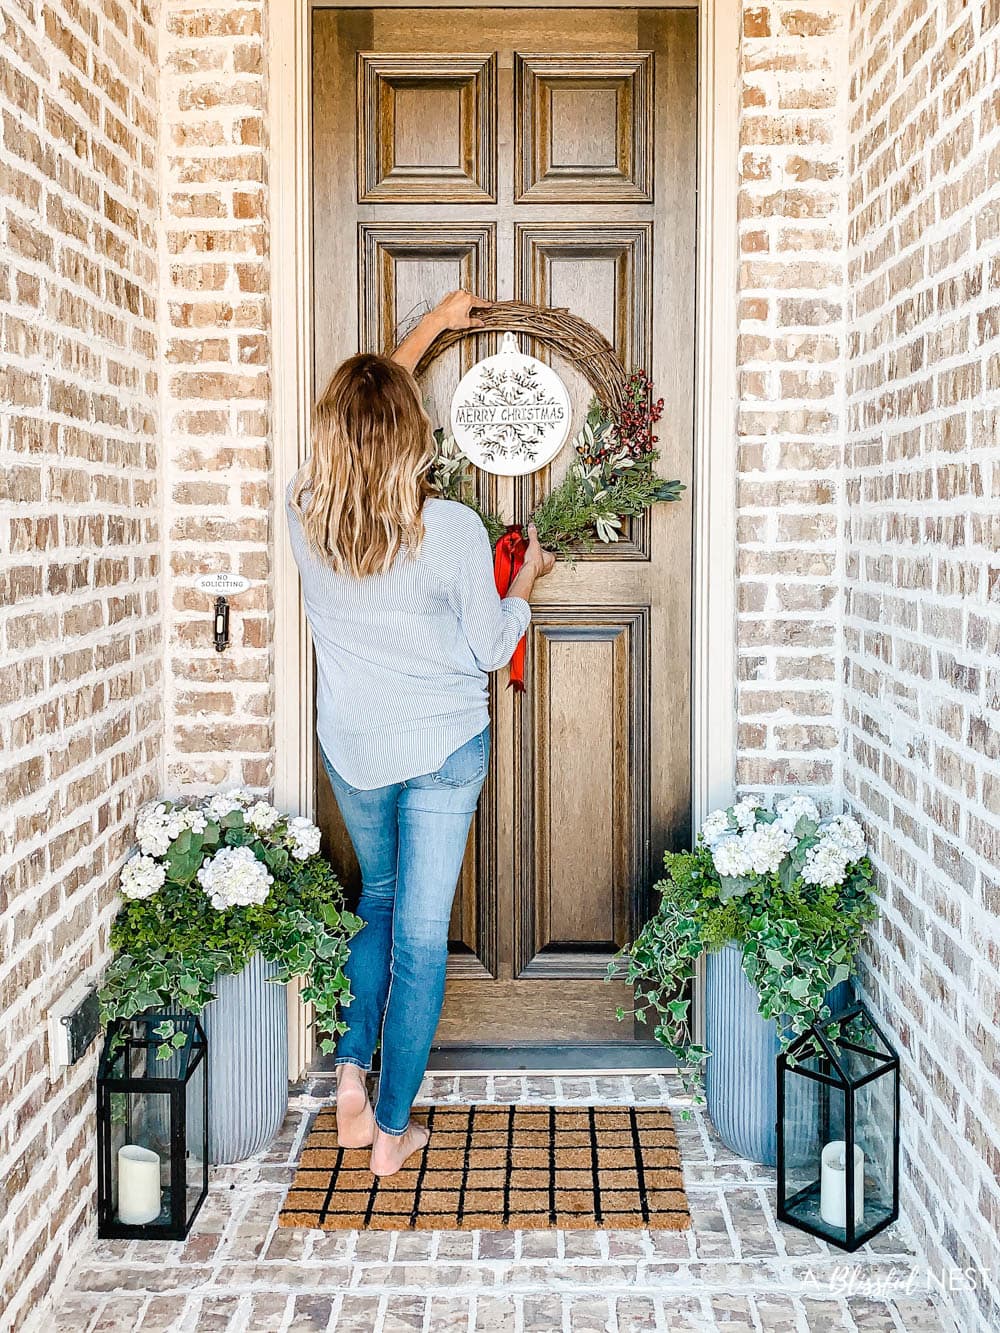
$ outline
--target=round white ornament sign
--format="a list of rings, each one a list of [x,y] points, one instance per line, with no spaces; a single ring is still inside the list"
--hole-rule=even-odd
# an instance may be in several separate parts
[[[451,404],[451,430],[458,447],[473,464],[490,473],[509,476],[525,475],[543,467],[555,457],[567,439],[572,419],[568,392],[557,373],[538,359],[521,352],[514,333],[505,334],[499,352],[476,363],[460,381]]]

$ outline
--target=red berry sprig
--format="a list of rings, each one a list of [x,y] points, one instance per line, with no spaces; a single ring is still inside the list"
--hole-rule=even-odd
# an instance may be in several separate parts
[[[652,428],[662,415],[665,400],[652,398],[652,382],[642,369],[632,372],[627,384],[624,405],[612,422],[603,444],[596,452],[594,457],[587,457],[585,461],[592,463],[602,462],[623,450],[634,459],[642,458],[653,452],[658,439]]]
[[[636,370],[631,374],[626,391],[626,401],[616,423],[616,430],[619,446],[624,447],[632,457],[638,458],[652,452],[658,438],[653,432],[652,428],[662,415],[665,400],[652,398],[652,383],[644,370]]]

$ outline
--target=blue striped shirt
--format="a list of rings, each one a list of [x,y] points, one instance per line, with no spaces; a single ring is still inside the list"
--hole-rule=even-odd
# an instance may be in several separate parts
[[[388,572],[357,577],[336,572],[309,549],[300,522],[290,504],[293,481],[285,494],[292,551],[300,572],[305,608],[315,647],[317,676],[317,737],[329,761],[349,785],[367,790],[435,771],[453,751],[483,730],[488,722],[487,673],[506,665],[531,618],[530,606],[522,597],[500,597],[495,588],[490,543],[480,517],[462,503],[433,498],[424,502],[425,537],[415,558],[400,550]]]

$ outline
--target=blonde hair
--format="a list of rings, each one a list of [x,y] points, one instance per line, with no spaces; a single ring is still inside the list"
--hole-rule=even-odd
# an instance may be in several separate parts
[[[388,570],[401,547],[415,555],[425,534],[421,505],[431,491],[427,473],[433,457],[432,425],[422,407],[416,383],[404,368],[383,356],[364,354],[349,358],[336,370],[313,412],[311,457],[297,475],[292,494],[292,507],[299,516],[308,545],[337,571],[359,576]]]

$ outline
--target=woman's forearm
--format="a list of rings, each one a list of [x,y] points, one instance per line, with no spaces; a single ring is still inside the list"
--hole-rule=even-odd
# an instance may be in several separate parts
[[[538,568],[532,563],[525,563],[520,569],[508,588],[507,596],[518,596],[526,601],[530,601],[531,594],[536,580],[539,574]]]
[[[424,315],[391,355],[391,359],[413,374],[424,354],[442,331],[449,330],[464,330],[481,326],[481,319],[472,317],[472,310],[486,308],[491,303],[471,292],[461,289],[450,293],[441,300],[435,308]]]
[[[412,374],[416,368],[424,354],[438,336],[447,327],[437,308],[426,313],[391,354],[391,359],[402,366]]]

